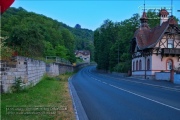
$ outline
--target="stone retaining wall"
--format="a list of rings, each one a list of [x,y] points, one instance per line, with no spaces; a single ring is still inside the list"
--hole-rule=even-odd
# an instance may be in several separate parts
[[[38,83],[46,71],[46,66],[45,62],[25,57],[17,56],[18,57],[14,57],[11,61],[0,61],[1,67],[0,73],[1,77],[1,92],[10,92],[11,90],[11,86],[15,83],[15,79],[20,77],[22,81],[22,86],[35,85]]]
[[[71,66],[73,65],[68,65],[60,63],[54,63],[46,64],[45,62],[38,60],[32,59],[27,57],[17,56],[18,57],[14,57],[9,61],[0,61],[0,73],[1,93],[4,92],[11,92],[11,89],[12,87],[15,83],[16,78],[21,78],[22,82],[21,86],[24,87],[31,85],[32,86],[36,85],[41,79],[42,77],[45,73],[51,76],[58,76],[59,74],[63,74],[67,72],[72,72],[82,67],[87,65],[87,63],[80,64],[75,67]]]

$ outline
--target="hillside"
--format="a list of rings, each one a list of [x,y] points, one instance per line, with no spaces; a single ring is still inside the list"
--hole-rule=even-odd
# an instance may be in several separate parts
[[[29,12],[24,9],[21,7],[17,8],[11,7],[1,16],[1,37],[9,37],[7,38],[9,39],[5,40],[6,46],[17,52],[18,54],[19,55],[31,57],[35,57],[56,56],[62,57],[72,62],[76,62],[75,61],[74,51],[78,49],[83,49],[90,50],[93,54],[93,32],[92,30],[84,29],[78,28],[80,29],[70,27],[64,23],[58,21],[40,14],[37,14],[33,12]]]

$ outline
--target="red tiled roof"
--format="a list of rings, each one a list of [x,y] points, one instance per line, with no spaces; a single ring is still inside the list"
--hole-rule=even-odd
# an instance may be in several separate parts
[[[177,24],[178,24],[176,20],[172,17],[169,19],[169,23],[170,25]]]
[[[143,12],[143,14],[141,18],[140,17],[140,21],[142,19],[148,19],[146,13],[147,12]]]
[[[160,10],[159,16],[163,15],[167,15],[166,16],[170,14],[166,11],[168,10],[162,9],[161,8],[161,12]]]
[[[91,53],[87,50],[77,50],[75,53],[75,55],[81,54],[85,56],[91,55],[89,54]]]
[[[163,22],[161,26],[158,26],[152,29],[149,28],[145,26],[141,26],[138,30],[137,29],[134,35],[134,38],[136,38],[136,42],[140,50],[148,48],[150,48],[154,47],[159,40],[163,37],[164,33],[167,29],[169,25],[176,25],[177,23],[172,16],[170,19],[169,17],[169,20],[165,22]]]

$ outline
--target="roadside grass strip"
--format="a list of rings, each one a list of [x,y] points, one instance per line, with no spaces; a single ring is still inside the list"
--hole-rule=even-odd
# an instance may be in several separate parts
[[[73,109],[72,102],[71,98],[69,94],[68,83],[68,77],[72,75],[72,74],[67,73],[69,74],[65,74],[55,77],[50,77],[46,75],[45,75],[39,83],[35,86],[28,89],[23,90],[19,92],[11,93],[1,94],[1,119],[4,120],[45,120],[49,119],[56,120],[75,120],[75,117]]]

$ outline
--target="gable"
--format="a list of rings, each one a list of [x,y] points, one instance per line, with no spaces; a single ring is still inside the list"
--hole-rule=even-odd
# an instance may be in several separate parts
[[[176,29],[176,26],[169,26],[166,31],[165,31],[163,35],[156,44],[155,47],[158,48],[167,48],[168,46],[167,47],[168,43],[169,38],[170,39],[174,40],[173,41],[174,48],[180,48],[180,33],[178,32],[179,28],[177,27]]]
[[[164,35],[165,34],[171,34],[173,33],[180,34],[180,32],[179,28],[175,22],[174,18],[172,17],[167,21],[162,23],[161,26],[157,26],[157,27],[151,29],[146,27],[142,27],[142,26],[135,32],[134,37],[135,39],[136,37],[136,42],[137,44],[139,49],[141,50],[149,48],[154,48],[158,43],[159,42],[160,42]],[[172,28],[174,29],[169,29]]]

